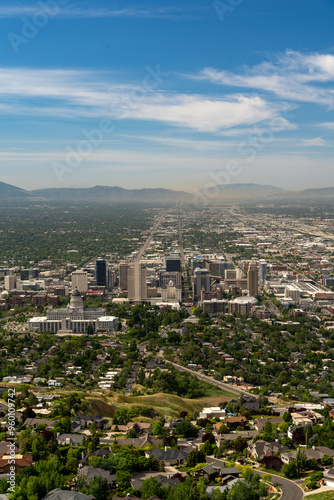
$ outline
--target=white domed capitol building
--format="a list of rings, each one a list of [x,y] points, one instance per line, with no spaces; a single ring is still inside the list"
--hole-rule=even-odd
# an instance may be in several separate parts
[[[35,317],[29,320],[29,330],[34,330],[39,332],[68,333],[86,334],[90,324],[95,334],[98,331],[112,331],[117,330],[119,322],[118,318],[105,315],[105,310],[101,308],[96,309],[90,308],[84,308],[83,301],[80,293],[77,288],[72,293],[69,305],[65,308],[51,309],[47,312],[47,316],[39,317]]]

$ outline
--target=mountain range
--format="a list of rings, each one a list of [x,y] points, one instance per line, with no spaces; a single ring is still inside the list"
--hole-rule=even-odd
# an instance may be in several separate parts
[[[218,185],[203,189],[195,193],[159,188],[147,189],[125,189],[120,187],[98,186],[87,188],[53,188],[28,191],[5,183],[0,181],[0,201],[50,201],[73,202],[141,202],[146,201],[151,202],[155,201],[166,202],[190,202],[196,198],[209,200],[213,202],[258,200],[259,201],[282,201],[325,200],[334,200],[334,187],[309,189],[298,191],[286,190],[270,185],[263,185],[251,183]]]

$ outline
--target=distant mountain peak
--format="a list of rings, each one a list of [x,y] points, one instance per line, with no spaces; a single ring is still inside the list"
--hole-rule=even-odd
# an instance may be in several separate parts
[[[31,193],[25,190],[9,184],[0,181],[0,198],[4,199],[5,198],[7,199],[28,198],[32,197]]]

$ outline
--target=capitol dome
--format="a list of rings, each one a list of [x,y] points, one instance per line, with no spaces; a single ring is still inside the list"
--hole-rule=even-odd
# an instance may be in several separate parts
[[[70,308],[75,309],[82,309],[83,307],[83,300],[80,293],[78,289],[76,288],[72,293],[70,303]]]

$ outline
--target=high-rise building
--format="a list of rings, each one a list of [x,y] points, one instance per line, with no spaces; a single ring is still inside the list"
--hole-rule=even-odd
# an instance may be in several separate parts
[[[161,271],[159,274],[159,285],[160,287],[169,285],[169,282],[172,281],[174,286],[178,286],[181,285],[181,274],[178,272],[173,272]]]
[[[106,287],[107,283],[107,261],[104,259],[97,259],[95,265],[95,273],[96,285],[98,286],[102,286]]]
[[[334,286],[334,277],[328,277],[324,278],[324,285],[327,286]]]
[[[245,275],[247,275],[248,270],[250,262],[249,260],[243,260],[242,263],[242,270]]]
[[[212,276],[217,276],[215,277],[223,276],[226,269],[233,269],[233,263],[231,262],[226,261],[222,260],[217,260],[215,261],[207,261],[205,267],[205,268],[209,270]]]
[[[147,299],[147,273],[146,268],[142,266],[140,262],[135,262],[128,270],[127,281],[128,279],[128,296],[129,300],[137,303]]]
[[[201,292],[203,289],[205,293],[206,293],[210,292],[211,286],[211,274],[209,270],[196,268],[194,272],[193,290],[195,298],[199,298],[201,296]]]
[[[260,286],[262,286],[264,285],[267,278],[267,263],[263,260],[262,259],[259,263],[259,282]]]
[[[113,288],[117,278],[116,270],[112,268],[108,268],[107,274],[108,276],[108,285],[109,289],[111,289]]]
[[[167,256],[165,260],[166,266],[166,271],[169,272],[181,272],[181,261],[179,253],[174,255],[171,255]]]
[[[191,270],[195,270],[197,268],[205,268],[205,263],[204,259],[199,257],[194,257],[196,258],[189,258],[188,260],[188,264]]]
[[[12,290],[16,288],[17,279],[16,275],[7,275],[9,276],[5,276],[5,289],[8,290]]]
[[[119,265],[119,287],[121,291],[126,290],[128,290],[128,272],[129,264],[125,262],[121,262]]]
[[[256,262],[252,261],[251,261],[249,265],[248,271],[247,274],[247,288],[249,295],[250,296],[255,297],[258,293],[258,267]]]
[[[236,269],[226,269],[224,272],[224,274],[225,280],[236,279],[237,277],[237,273]]]
[[[39,274],[39,270],[37,269],[22,269],[20,273],[20,277],[22,281],[26,281],[31,279],[35,279],[38,278]]]
[[[79,292],[85,292],[88,288],[88,275],[86,271],[80,270],[78,270],[73,272],[71,276],[72,278],[72,290],[74,290],[77,288]]]

